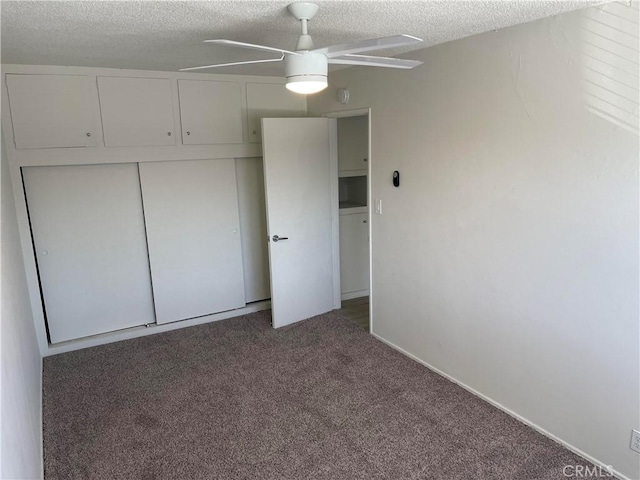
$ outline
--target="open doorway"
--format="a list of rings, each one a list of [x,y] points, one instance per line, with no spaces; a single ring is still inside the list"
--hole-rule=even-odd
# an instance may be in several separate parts
[[[340,276],[342,311],[346,317],[370,331],[370,196],[370,160],[369,109],[355,111],[339,112],[327,115],[337,118],[338,186],[340,261]]]

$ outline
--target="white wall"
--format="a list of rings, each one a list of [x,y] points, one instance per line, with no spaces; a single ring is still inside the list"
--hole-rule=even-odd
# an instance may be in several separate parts
[[[640,478],[639,455],[629,449],[631,429],[640,427],[639,401],[638,160],[637,3],[632,6],[610,4],[448,43],[408,55],[426,63],[412,72],[355,67],[330,74],[330,89],[307,100],[311,114],[372,107],[372,196],[383,200],[383,215],[372,217],[373,267],[373,333],[519,415],[595,459],[631,478]],[[337,88],[348,87],[352,98],[347,106],[335,102]],[[401,187],[393,188],[391,173],[401,171]]]
[[[1,311],[1,381],[0,430],[1,434],[0,467],[0,477],[7,479],[33,479],[42,477],[42,360],[38,348],[28,294],[19,238],[14,200],[3,138],[0,134],[1,150],[1,211],[2,219],[1,242],[2,246],[1,257],[2,286]]]

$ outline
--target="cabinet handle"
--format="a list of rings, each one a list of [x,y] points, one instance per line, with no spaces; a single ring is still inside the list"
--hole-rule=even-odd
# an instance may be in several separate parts
[[[91,137],[91,133],[89,132],[87,132],[86,135],[87,137]]]
[[[171,132],[167,132],[167,135],[170,136],[173,134]]]
[[[366,162],[369,160],[366,158],[364,158],[363,161]]]
[[[253,130],[252,133],[252,134],[256,135],[254,134],[257,134],[257,130]]]
[[[188,131],[186,133],[188,137],[190,134],[190,132]]]

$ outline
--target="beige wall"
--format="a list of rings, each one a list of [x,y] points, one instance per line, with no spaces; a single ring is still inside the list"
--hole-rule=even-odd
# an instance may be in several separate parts
[[[413,72],[354,67],[331,74],[328,90],[307,100],[311,114],[372,107],[372,197],[383,201],[383,216],[373,214],[373,332],[579,450],[631,478],[640,478],[639,455],[629,448],[631,428],[640,428],[639,394],[638,168],[637,7],[614,3],[448,43],[407,55],[425,62]],[[352,98],[347,106],[335,102],[337,88],[348,87]],[[401,188],[392,187],[391,173],[401,171]]]
[[[0,428],[1,432],[0,469],[0,478],[11,479],[33,479],[42,477],[42,362],[37,343],[26,283],[12,188],[3,138],[0,134],[1,176],[1,246],[1,284],[2,288],[1,303],[1,383]]]

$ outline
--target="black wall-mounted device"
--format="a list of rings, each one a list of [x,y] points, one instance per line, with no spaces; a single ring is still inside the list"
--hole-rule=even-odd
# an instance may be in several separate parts
[[[393,172],[393,184],[395,187],[399,187],[400,183],[400,174],[397,170]]]

